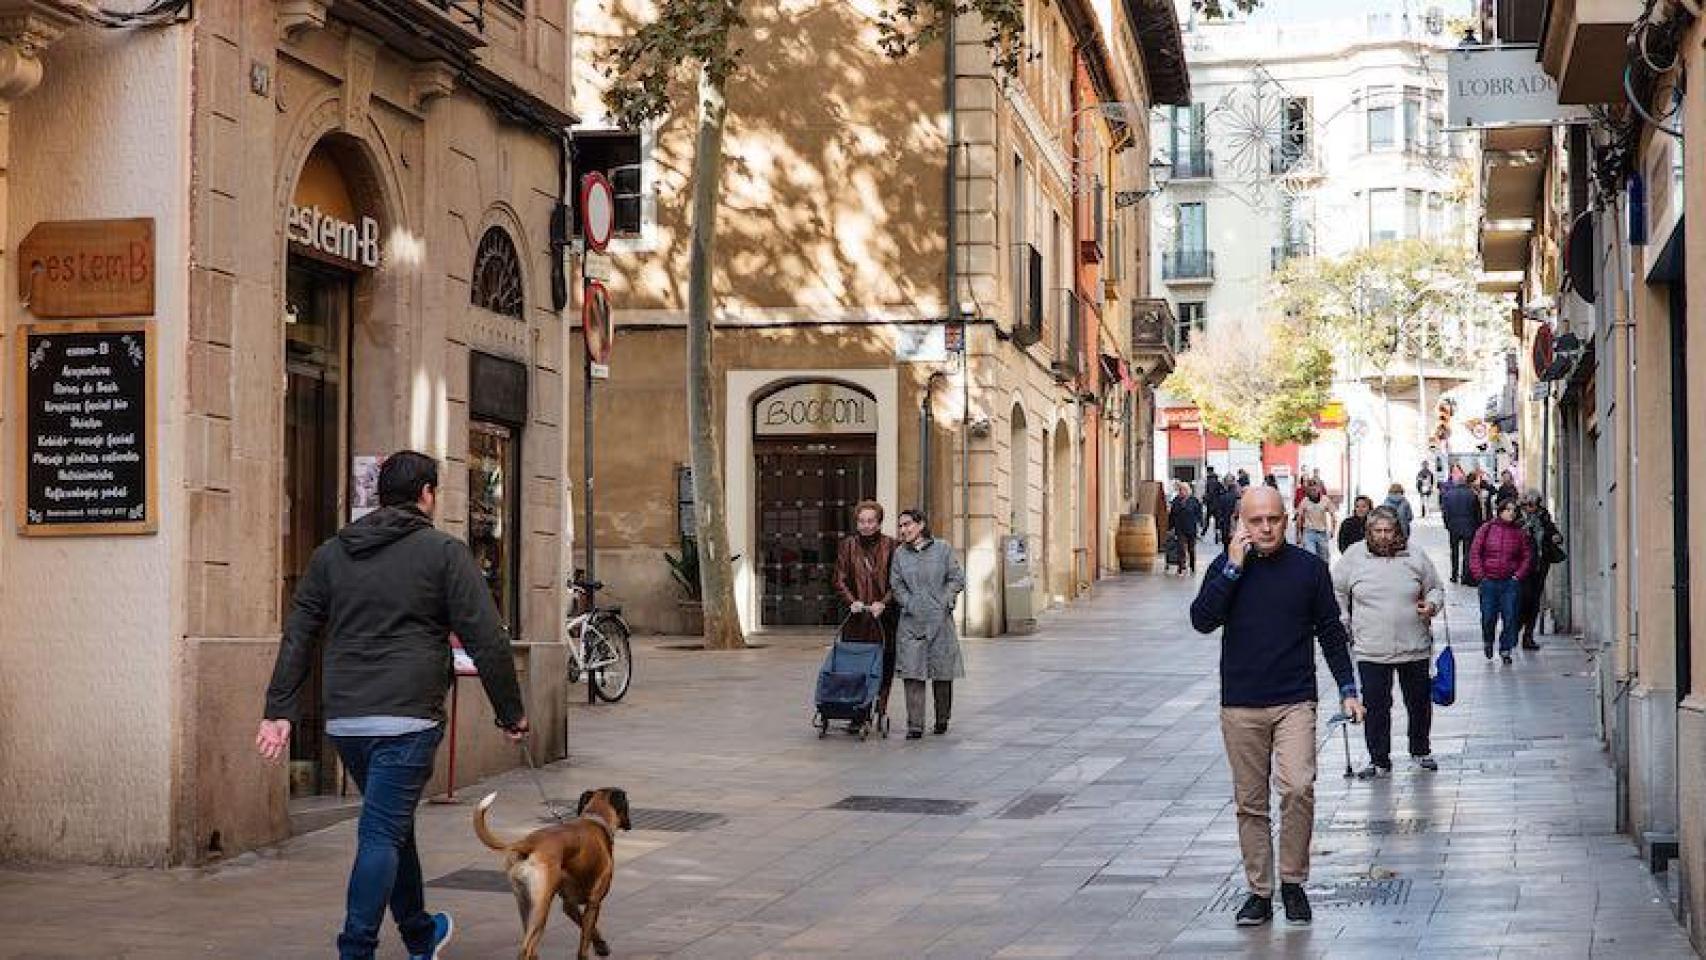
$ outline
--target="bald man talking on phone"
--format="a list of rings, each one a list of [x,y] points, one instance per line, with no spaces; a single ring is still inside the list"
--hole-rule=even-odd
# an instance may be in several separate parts
[[[1192,624],[1201,634],[1221,630],[1221,727],[1233,777],[1240,846],[1250,892],[1235,921],[1241,926],[1261,925],[1271,921],[1274,856],[1270,812],[1270,778],[1277,783],[1280,799],[1279,873],[1281,898],[1290,924],[1309,924],[1313,915],[1303,886],[1308,878],[1313,823],[1317,707],[1316,670],[1312,645],[1318,643],[1339,688],[1344,714],[1358,721],[1364,714],[1328,565],[1315,554],[1285,542],[1286,512],[1279,490],[1263,487],[1250,489],[1241,500],[1228,549],[1210,565],[1191,609]]]

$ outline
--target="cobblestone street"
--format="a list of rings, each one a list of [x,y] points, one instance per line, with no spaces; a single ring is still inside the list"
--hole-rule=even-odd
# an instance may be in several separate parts
[[[545,771],[548,792],[567,799],[592,786],[625,786],[638,810],[638,829],[618,838],[619,869],[603,925],[617,957],[1145,957],[1149,956],[1670,958],[1694,956],[1628,840],[1613,832],[1612,776],[1595,735],[1591,661],[1566,637],[1505,667],[1481,659],[1472,591],[1452,586],[1450,615],[1460,650],[1459,704],[1436,712],[1437,774],[1405,769],[1374,785],[1343,779],[1344,746],[1323,727],[1313,882],[1314,927],[1233,927],[1241,881],[1228,776],[1216,716],[1215,640],[1191,633],[1185,616],[1194,583],[1153,574],[1100,583],[1093,598],[1045,619],[1038,635],[966,643],[969,678],[957,688],[954,726],[946,737],[860,741],[837,731],[821,742],[807,721],[821,643],[779,639],[769,647],[726,656],[640,643],[634,692],[621,705],[574,708],[570,764]],[[290,958],[330,956],[354,834],[348,822],[210,870],[166,872],[54,867],[0,872],[1,956],[12,958]],[[453,911],[460,929],[448,958],[512,957],[519,938],[514,904],[468,825],[473,806],[425,806],[419,827],[432,907]],[[507,834],[537,825],[542,810],[534,783],[518,772],[466,793],[500,790],[494,825]],[[554,916],[545,956],[572,956],[572,925]],[[1440,529],[1422,525],[1418,534],[1444,569]],[[380,956],[402,957],[393,929]]]

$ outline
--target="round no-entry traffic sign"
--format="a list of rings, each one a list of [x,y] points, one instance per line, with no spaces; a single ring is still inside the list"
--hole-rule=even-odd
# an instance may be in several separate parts
[[[611,352],[613,341],[612,319],[607,290],[603,283],[596,281],[587,281],[583,300],[583,333],[587,352],[592,361],[599,364],[607,363]]]
[[[613,233],[615,224],[615,199],[613,186],[607,177],[601,173],[594,172],[584,176],[581,184],[580,203],[583,236],[589,249],[601,253],[606,247]]]

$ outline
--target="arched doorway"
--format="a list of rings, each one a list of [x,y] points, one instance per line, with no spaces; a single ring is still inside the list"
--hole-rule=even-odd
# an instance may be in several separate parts
[[[840,540],[853,532],[852,507],[861,500],[877,497],[877,403],[870,391],[835,380],[781,382],[755,398],[752,412],[757,562],[761,626],[833,626],[841,621],[842,606],[833,586],[834,562]]]
[[[366,512],[355,492],[359,465],[364,490],[378,464],[353,462],[352,409],[356,406],[351,377],[360,312],[371,307],[370,275],[380,266],[382,201],[371,166],[358,140],[333,134],[320,141],[306,157],[284,215],[286,241],[283,310],[283,440],[280,571],[281,613],[290,610],[290,601],[315,549],[345,522]],[[326,734],[318,663],[302,699],[302,714],[292,731],[290,785],[292,797],[333,793],[339,784],[336,754]]]
[[[1052,505],[1049,514],[1049,584],[1052,601],[1059,603],[1071,599],[1073,573],[1072,552],[1073,542],[1072,519],[1072,458],[1070,429],[1061,421],[1054,430],[1051,458],[1053,464],[1049,497]]]
[[[1026,416],[1022,405],[1015,403],[1011,410],[1009,437],[1009,476],[1010,480],[1009,517],[1009,532],[1017,537],[1029,533],[1029,498],[1030,494],[1028,428]]]

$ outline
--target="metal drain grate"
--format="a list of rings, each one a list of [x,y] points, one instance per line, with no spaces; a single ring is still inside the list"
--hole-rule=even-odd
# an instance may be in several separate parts
[[[1412,882],[1408,879],[1395,878],[1379,880],[1351,880],[1305,885],[1313,908],[1324,909],[1361,907],[1374,908],[1389,908],[1402,906],[1409,901]],[[1211,913],[1232,911],[1241,906],[1249,891],[1240,885],[1229,884],[1222,887],[1205,911]]]
[[[854,795],[844,798],[826,808],[835,810],[951,816],[962,815],[976,805],[972,802],[941,799]]]
[[[426,887],[433,888],[494,893],[511,893],[511,886],[507,876],[503,871],[486,869],[465,868],[440,877],[427,883]]]
[[[1395,819],[1345,820],[1317,824],[1316,828],[1317,832],[1356,834],[1375,836],[1415,835],[1426,832],[1432,826],[1428,820],[1419,818],[1399,818]]]
[[[710,812],[636,808],[630,812],[633,829],[666,832],[695,832],[705,830],[725,823],[727,818],[722,815]]]
[[[1021,796],[997,813],[996,819],[1019,820],[1033,819],[1054,812],[1067,798],[1067,794],[1059,792],[1033,792]]]

